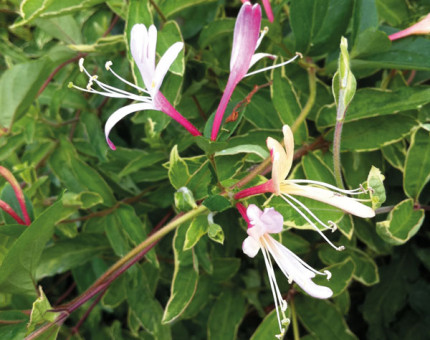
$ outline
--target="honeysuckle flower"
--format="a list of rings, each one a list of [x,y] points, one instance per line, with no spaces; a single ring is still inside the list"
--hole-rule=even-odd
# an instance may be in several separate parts
[[[267,70],[285,65],[295,60],[299,55],[285,62],[248,73],[246,72],[257,62],[266,56],[275,60],[276,56],[266,53],[255,53],[268,29],[266,27],[260,34],[261,16],[261,7],[257,4],[252,6],[247,0],[242,6],[240,10],[235,24],[231,57],[230,62],[230,72],[226,87],[218,107],[216,111],[211,134],[211,141],[216,140],[223,118],[226,108],[234,90],[238,83],[245,77]]]
[[[99,81],[97,75],[91,75],[83,65],[84,59],[80,59],[79,64],[80,70],[88,76],[89,82],[86,89],[75,86],[71,82],[70,86],[78,89],[82,91],[102,95],[108,97],[130,99],[137,102],[123,107],[114,112],[108,119],[105,125],[105,135],[108,145],[115,151],[115,147],[109,138],[109,134],[115,124],[127,115],[138,111],[147,110],[155,110],[163,112],[179,123],[194,136],[202,134],[184,117],[176,110],[159,90],[164,78],[172,64],[184,46],[182,42],[177,42],[170,46],[160,59],[157,65],[155,66],[157,34],[157,28],[152,24],[148,30],[144,24],[137,24],[132,27],[131,34],[130,48],[132,56],[141,74],[145,87],[144,89],[124,79],[112,70],[112,62],[108,61],[105,65],[106,70],[110,71],[113,75],[126,84],[143,93],[141,94],[134,94],[111,86]],[[98,85],[102,91],[99,91],[92,88],[93,83]]]
[[[271,258],[273,258],[282,272],[287,278],[290,284],[294,281],[299,286],[308,294],[313,297],[321,299],[326,299],[331,297],[333,293],[331,289],[327,287],[315,284],[312,280],[316,275],[325,275],[329,280],[332,274],[328,271],[320,272],[312,268],[287,248],[269,235],[283,231],[283,216],[273,208],[265,208],[263,212],[254,204],[249,205],[245,213],[245,207],[238,202],[237,207],[241,214],[248,224],[247,232],[249,236],[244,241],[242,247],[244,253],[252,258],[256,256],[260,249],[263,255],[275,304],[280,332],[277,338],[282,338],[285,332],[284,326],[288,324],[289,320],[285,317],[285,312],[287,308],[287,303],[283,298],[277,283]]]
[[[269,21],[272,22],[274,21],[274,16],[271,8],[270,1],[268,0],[262,0],[263,6],[264,8]],[[242,3],[244,3],[248,0],[242,0]]]
[[[336,224],[330,221],[326,224],[319,219],[315,214],[294,196],[301,196],[316,200],[333,206],[356,216],[364,218],[370,218],[376,216],[373,209],[359,202],[360,200],[342,194],[357,195],[367,192],[363,187],[353,190],[344,190],[323,182],[300,179],[286,179],[287,176],[292,166],[294,150],[294,139],[292,131],[288,125],[283,125],[283,131],[285,148],[277,141],[269,136],[266,142],[267,146],[270,151],[272,163],[272,178],[266,182],[260,185],[245,189],[235,194],[234,198],[238,199],[250,196],[270,192],[280,197],[284,200],[294,209],[333,247],[338,250],[345,249],[342,247],[336,247],[322,232],[316,223],[327,229],[334,231],[336,228]]]
[[[430,34],[430,12],[426,17],[417,23],[405,29],[390,35],[389,34],[389,39],[392,41],[412,35]]]

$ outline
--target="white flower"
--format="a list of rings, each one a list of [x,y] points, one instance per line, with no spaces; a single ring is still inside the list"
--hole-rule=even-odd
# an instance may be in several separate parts
[[[327,271],[322,273],[312,268],[283,245],[269,235],[273,233],[280,233],[283,229],[283,216],[273,208],[267,208],[262,212],[256,205],[252,204],[247,207],[245,219],[248,221],[248,228],[247,232],[249,236],[244,241],[242,247],[244,253],[250,257],[255,257],[260,249],[263,255],[275,303],[281,336],[283,336],[285,329],[281,326],[289,322],[284,313],[287,307],[287,303],[283,298],[278,287],[271,259],[273,258],[283,273],[288,279],[290,283],[294,281],[301,288],[312,297],[323,299],[331,297],[333,293],[330,288],[323,286],[319,286],[312,281],[316,274],[326,275],[329,280],[331,274]]]

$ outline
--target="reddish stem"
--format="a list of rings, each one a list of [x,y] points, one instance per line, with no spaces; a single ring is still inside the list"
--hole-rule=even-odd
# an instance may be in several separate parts
[[[0,209],[1,209],[7,213],[20,224],[22,225],[26,225],[26,224],[16,213],[10,206],[10,205],[5,202],[2,200],[0,200]]]

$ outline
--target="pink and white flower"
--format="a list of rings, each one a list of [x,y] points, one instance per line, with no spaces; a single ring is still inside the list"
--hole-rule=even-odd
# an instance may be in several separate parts
[[[255,53],[268,29],[266,27],[260,34],[261,16],[261,7],[257,4],[252,6],[247,0],[242,6],[240,10],[235,24],[231,57],[230,62],[230,72],[226,87],[218,107],[216,111],[211,134],[211,140],[215,141],[217,137],[223,118],[226,108],[234,90],[238,83],[245,77],[267,70],[285,65],[295,60],[299,55],[285,62],[248,73],[248,70],[256,63],[264,57],[268,57],[272,59],[277,57],[267,53]]]
[[[290,283],[294,282],[308,294],[313,297],[321,299],[326,299],[331,297],[333,293],[331,289],[327,287],[315,284],[312,280],[316,275],[326,275],[328,280],[331,276],[330,271],[319,272],[312,268],[287,248],[269,235],[283,231],[283,216],[273,208],[265,208],[263,212],[254,204],[249,205],[245,212],[244,206],[238,203],[237,207],[248,224],[247,232],[249,236],[244,241],[242,247],[245,254],[252,258],[256,256],[260,249],[263,255],[275,304],[279,326],[281,334],[276,337],[281,338],[284,334],[285,330],[284,326],[290,322],[285,316],[285,312],[287,308],[287,303],[283,298],[277,283],[271,257],[273,258]]]
[[[263,6],[264,8],[269,21],[272,22],[274,21],[274,16],[271,7],[270,0],[262,0]],[[242,0],[242,3],[244,3],[248,0]]]
[[[201,135],[197,128],[192,124],[176,110],[159,90],[165,76],[173,63],[184,46],[182,42],[177,42],[170,46],[160,59],[157,65],[155,63],[156,53],[157,31],[156,27],[152,24],[148,30],[144,24],[137,24],[132,27],[131,34],[130,48],[132,56],[138,67],[145,85],[144,89],[124,79],[112,70],[112,61],[106,62],[105,68],[124,83],[138,90],[142,95],[131,93],[111,86],[99,81],[97,76],[92,76],[83,65],[84,59],[80,59],[79,64],[81,72],[85,72],[89,79],[86,89],[78,87],[72,84],[71,86],[85,92],[99,94],[107,97],[118,98],[125,98],[138,102],[123,107],[114,112],[108,119],[105,125],[105,134],[108,145],[114,150],[116,148],[109,138],[109,134],[113,127],[123,118],[127,115],[138,111],[147,110],[155,110],[163,112],[178,122],[194,136]],[[94,83],[99,86],[102,91],[95,90],[91,87]]]
[[[335,247],[321,231],[316,224],[322,225],[323,229],[336,230],[336,225],[332,222],[324,223],[301,202],[293,196],[301,196],[316,200],[333,206],[353,215],[364,218],[370,218],[376,216],[373,209],[361,203],[359,199],[351,198],[343,194],[356,195],[367,192],[364,188],[360,188],[353,190],[344,190],[323,182],[300,179],[286,179],[291,169],[293,160],[294,150],[294,139],[292,131],[288,125],[283,125],[283,131],[285,148],[276,140],[270,137],[268,138],[266,143],[271,155],[272,163],[272,178],[266,182],[260,185],[245,189],[235,194],[234,198],[238,199],[250,196],[269,192],[279,196],[301,215],[331,246],[338,250],[342,250],[343,247]]]

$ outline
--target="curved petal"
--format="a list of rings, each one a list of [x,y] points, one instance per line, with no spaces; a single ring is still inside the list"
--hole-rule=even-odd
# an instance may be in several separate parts
[[[111,114],[106,123],[104,127],[106,140],[109,146],[112,150],[116,149],[114,145],[109,138],[109,134],[112,128],[123,118],[127,115],[134,112],[145,110],[155,109],[152,104],[146,103],[139,103],[137,104],[132,104],[121,108],[116,111],[112,114]]]
[[[363,218],[371,218],[375,216],[375,211],[371,208],[363,204],[352,198],[333,192],[329,190],[316,187],[308,186],[302,186],[295,184],[288,183],[288,181],[286,181],[281,190],[286,193],[290,194],[297,195],[309,198],[331,205],[356,216]]]
[[[141,24],[137,24],[132,27],[130,38],[130,50],[133,58],[137,65],[142,77],[144,84],[149,91],[151,85],[154,72],[155,65],[150,65],[148,62],[148,40],[149,42],[148,32],[145,25]],[[155,59],[155,53],[153,57]]]
[[[313,297],[321,299],[330,298],[333,293],[331,289],[327,287],[318,285],[313,282],[312,279],[315,275],[316,271],[314,272],[305,266],[303,261],[299,259],[296,255],[283,245],[272,238],[267,237],[268,245],[268,249],[275,261],[277,263],[284,275],[301,287],[306,293]]]
[[[168,48],[168,49],[164,54],[159,61],[155,70],[154,76],[152,80],[151,88],[147,88],[153,95],[158,91],[167,72],[172,64],[175,60],[182,49],[184,45],[182,42],[176,42]]]
[[[155,26],[151,25],[148,30],[147,54],[146,59],[147,57],[147,66],[154,70],[155,70],[155,60],[156,52],[157,34],[157,30]]]
[[[260,218],[261,222],[265,225],[266,229],[266,232],[271,233],[278,233],[282,232],[283,228],[283,222],[284,220],[282,215],[277,211],[273,208],[265,208],[263,213]]]
[[[250,68],[257,62],[263,58],[266,57],[273,59],[273,60],[276,59],[277,56],[273,55],[274,54],[264,53],[257,53],[252,56],[251,61],[249,67]]]
[[[260,248],[260,245],[253,237],[249,236],[244,240],[244,241],[242,245],[243,252],[247,255],[252,258],[256,256]]]
[[[286,154],[285,150],[279,142],[269,136],[266,141],[267,146],[270,152],[272,161],[272,177],[273,185],[275,189],[275,194],[280,195],[280,184],[287,176],[291,166],[288,162],[287,154]]]
[[[288,125],[284,125],[282,131],[283,129],[284,141],[284,145],[286,152],[287,158],[286,162],[287,162],[288,169],[287,173],[289,173],[291,169],[293,161],[294,151],[294,138],[293,133],[289,126]]]

